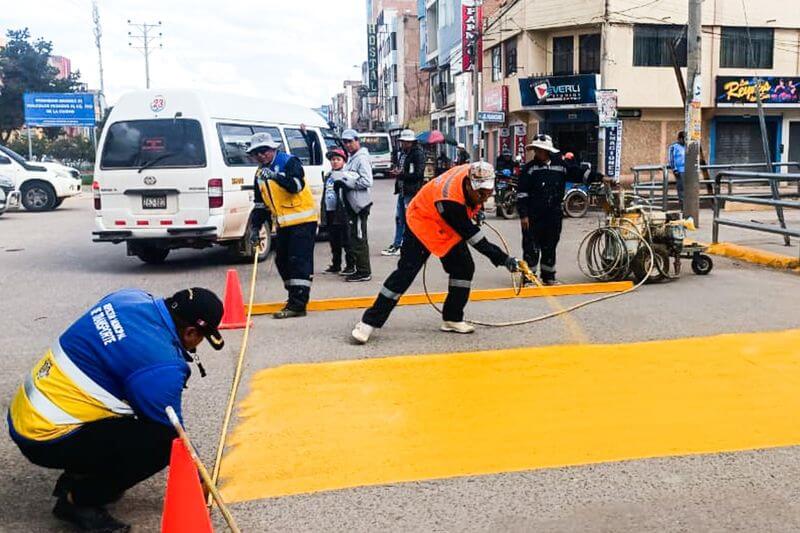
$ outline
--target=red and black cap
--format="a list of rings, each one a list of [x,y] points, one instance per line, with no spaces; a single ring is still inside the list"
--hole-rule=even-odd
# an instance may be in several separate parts
[[[194,287],[176,292],[173,296],[165,299],[167,306],[171,313],[190,326],[198,328],[215,350],[221,350],[225,344],[218,329],[224,311],[223,304],[214,292],[204,288]]]
[[[342,148],[336,147],[332,147],[327,151],[326,156],[329,161],[332,157],[337,156],[341,158],[346,162],[348,158],[346,152]]]

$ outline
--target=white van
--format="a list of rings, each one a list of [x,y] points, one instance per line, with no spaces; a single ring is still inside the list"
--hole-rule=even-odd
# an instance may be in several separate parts
[[[373,172],[377,174],[382,174],[385,178],[392,165],[392,150],[393,152],[392,139],[388,133],[378,132],[367,132],[363,133],[359,133],[359,139],[362,147],[366,147],[368,149]]]
[[[299,157],[304,166],[305,176],[318,206],[322,203],[323,175],[330,167],[324,156],[325,148],[337,142],[323,119],[315,112],[304,107],[237,96],[185,90],[131,92],[123,96],[110,113],[100,140],[96,161],[93,187],[96,221],[93,242],[127,243],[127,255],[134,255],[148,263],[162,263],[172,248],[203,248],[218,244],[228,246],[236,257],[252,257],[254,250],[249,241],[249,223],[253,202],[253,181],[256,165],[245,153],[251,134],[267,131],[283,143],[281,149]],[[305,136],[299,127],[302,123],[307,127]]]
[[[22,204],[26,210],[35,211],[48,211],[58,208],[66,198],[77,195],[81,192],[81,181],[79,171],[59,164],[32,162],[26,161],[23,157],[6,147],[0,145],[0,174],[4,175],[13,181],[16,189],[20,194]]]

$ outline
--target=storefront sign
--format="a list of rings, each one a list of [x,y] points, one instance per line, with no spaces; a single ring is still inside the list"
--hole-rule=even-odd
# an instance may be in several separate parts
[[[730,77],[718,76],[716,82],[716,103],[718,107],[731,107],[738,106],[755,107],[757,103],[757,90],[756,77]],[[761,84],[762,103],[766,107],[793,106],[800,105],[800,77],[779,77],[768,76],[760,78]]]
[[[597,90],[596,95],[599,123],[599,127],[615,127],[618,120],[617,105],[617,90]]]
[[[501,123],[505,122],[506,117],[504,112],[484,111],[478,111],[478,121],[483,122],[488,122]]]
[[[519,80],[522,107],[542,109],[586,108],[593,108],[597,106],[596,99],[597,75],[577,75],[571,76],[533,77]]]
[[[512,152],[512,139],[511,132],[509,128],[501,128],[498,133],[498,153],[501,155],[506,148],[509,152]]]
[[[368,44],[368,76],[369,94],[375,97],[378,93],[378,62],[377,39],[377,29],[375,24],[367,24]]]
[[[525,159],[525,147],[527,144],[527,126],[524,124],[518,124],[513,126],[514,138],[513,136],[514,144],[512,151],[515,156],[518,155]]]
[[[508,86],[502,85],[489,89],[484,89],[483,94],[483,110],[488,111],[501,111],[505,112],[508,111]]]
[[[477,66],[479,72],[482,67],[482,38],[480,34],[482,22],[483,7],[475,0],[463,0],[462,7],[462,30],[461,34],[462,50],[462,72],[466,72],[472,70],[473,66]]]
[[[70,126],[93,127],[95,123],[95,113],[94,94],[88,93],[25,93],[23,99],[25,124],[32,126],[51,127]]]
[[[607,127],[605,130],[606,141],[605,146],[605,174],[610,177],[619,178],[621,170],[622,125],[622,121],[618,121],[614,127]]]

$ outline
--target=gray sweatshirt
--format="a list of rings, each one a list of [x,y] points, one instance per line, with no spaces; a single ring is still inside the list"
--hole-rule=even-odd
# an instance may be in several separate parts
[[[366,147],[362,147],[354,154],[350,155],[348,160],[339,179],[344,186],[345,199],[352,210],[359,214],[364,209],[372,205],[371,195],[370,190],[373,184],[373,177],[369,153]]]

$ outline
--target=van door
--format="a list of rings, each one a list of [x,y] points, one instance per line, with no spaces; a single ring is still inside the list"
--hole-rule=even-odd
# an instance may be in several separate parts
[[[110,124],[102,149],[98,180],[102,201],[102,216],[104,225],[109,228],[131,227],[138,230],[146,230],[166,226],[205,225],[209,220],[208,175],[205,143],[201,123],[195,119],[172,118],[121,121]]]
[[[285,135],[289,153],[299,158],[303,164],[306,180],[315,199],[315,205],[320,206],[323,192],[323,177],[326,167],[322,149],[322,139],[317,128],[306,127],[305,136],[299,127],[282,127]]]

